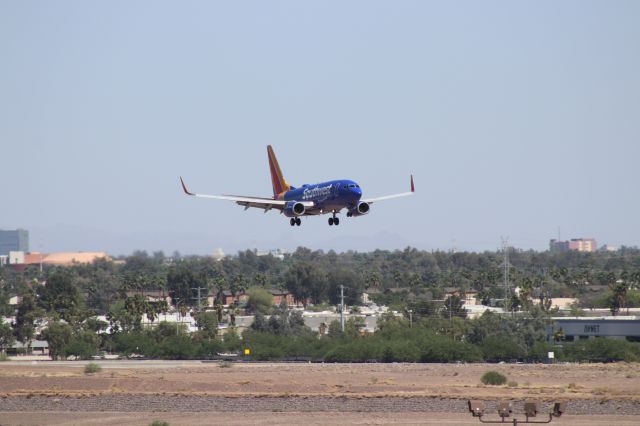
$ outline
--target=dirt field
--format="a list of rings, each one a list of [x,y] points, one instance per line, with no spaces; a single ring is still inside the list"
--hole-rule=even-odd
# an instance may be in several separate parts
[[[495,417],[495,400],[508,399],[513,401],[516,414],[522,412],[522,400],[540,399],[546,412],[553,400],[569,401],[568,413],[553,424],[590,425],[609,424],[636,425],[640,414],[640,364],[528,365],[448,364],[227,364],[194,362],[126,361],[99,362],[103,372],[90,375],[83,374],[83,362],[11,362],[0,363],[0,424],[132,424],[148,424],[155,419],[167,420],[171,425],[192,424],[434,424],[480,424],[465,411],[468,398],[486,400],[490,417]],[[480,376],[491,368],[508,376],[510,386],[485,386],[480,384]]]

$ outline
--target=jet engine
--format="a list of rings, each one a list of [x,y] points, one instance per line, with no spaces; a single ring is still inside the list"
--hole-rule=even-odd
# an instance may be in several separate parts
[[[370,210],[370,204],[366,202],[362,201],[357,204],[357,206],[348,212],[347,216],[352,217],[360,216],[368,214]]]
[[[306,209],[303,203],[294,201],[291,201],[286,204],[284,209],[283,210],[285,216],[290,217],[295,217],[303,215],[305,213]]]

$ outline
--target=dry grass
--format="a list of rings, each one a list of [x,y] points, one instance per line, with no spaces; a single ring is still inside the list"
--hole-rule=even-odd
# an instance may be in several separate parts
[[[221,369],[218,363],[205,364],[187,361],[178,367],[156,368],[126,368],[110,369],[108,362],[103,365],[107,373],[84,375],[81,368],[55,365],[17,366],[13,363],[1,363],[0,368],[0,395],[32,394],[63,395],[125,393],[179,394],[220,396],[295,395],[305,396],[340,395],[371,397],[394,396],[424,396],[464,398],[522,398],[532,395],[543,398],[552,398],[563,393],[575,399],[610,398],[640,400],[640,381],[627,379],[639,366],[635,364],[589,365],[501,365],[499,370],[510,378],[506,386],[484,386],[478,384],[478,377],[497,365],[477,364],[457,365],[447,364],[234,364],[231,370]]]

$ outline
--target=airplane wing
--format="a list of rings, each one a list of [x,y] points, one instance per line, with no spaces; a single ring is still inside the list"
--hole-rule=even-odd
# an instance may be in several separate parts
[[[361,200],[370,204],[376,202],[396,198],[412,195],[414,194],[415,190],[413,175],[411,175],[410,184],[411,182],[411,191],[402,193],[395,194],[384,196],[373,198]]]
[[[187,188],[181,176],[180,179],[183,190],[187,195],[196,197],[232,201],[245,207],[245,210],[251,207],[263,209],[266,212],[272,209],[276,209],[282,211],[285,207],[288,201],[280,200],[275,200],[270,198],[230,195],[213,195],[192,193]],[[314,208],[314,202],[310,201],[299,201],[307,208]]]

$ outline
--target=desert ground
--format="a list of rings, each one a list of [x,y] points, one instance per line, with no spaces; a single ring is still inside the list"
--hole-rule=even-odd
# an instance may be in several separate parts
[[[605,364],[351,364],[228,363],[187,361],[97,361],[103,371],[92,374],[83,373],[86,362],[12,361],[0,363],[0,425],[146,425],[155,420],[167,421],[172,425],[232,424],[237,425],[265,424],[270,425],[343,425],[347,424],[468,425],[481,423],[467,412],[467,399],[485,400],[487,407],[486,419],[498,419],[495,410],[496,401],[504,399],[514,402],[514,417],[525,419],[521,409],[525,399],[541,401],[543,411],[535,420],[545,420],[553,401],[568,401],[567,412],[552,424],[579,425],[640,425],[640,365],[627,363]],[[502,386],[481,385],[480,378],[487,370],[496,370],[507,376],[510,384]]]

